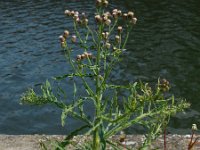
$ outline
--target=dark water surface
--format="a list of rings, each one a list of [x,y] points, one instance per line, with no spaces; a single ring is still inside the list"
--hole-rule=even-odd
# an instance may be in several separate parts
[[[64,29],[71,29],[72,25],[70,19],[66,19],[63,13],[65,9],[76,9],[80,11],[88,11],[90,15],[95,12],[94,1],[74,0],[59,1],[53,0],[40,0],[34,1],[22,0],[6,1],[1,0],[0,3],[0,96],[0,134],[31,134],[36,133],[59,134],[64,134],[76,127],[78,123],[68,119],[68,126],[61,128],[60,121],[60,111],[50,106],[42,107],[20,106],[19,101],[20,95],[29,87],[36,87],[46,80],[54,76],[59,75],[68,71],[58,40],[58,36],[62,33]],[[192,107],[188,111],[186,115],[182,114],[177,115],[170,123],[170,128],[171,132],[179,133],[188,132],[193,122],[200,126],[200,8],[200,0],[168,0],[164,1],[160,0],[113,0],[110,8],[119,8],[123,10],[133,10],[138,18],[138,23],[131,35],[127,46],[128,52],[125,54],[123,63],[117,66],[115,76],[113,80],[126,83],[139,80],[147,81],[155,84],[158,77],[163,77],[168,79],[172,84],[172,91],[176,96],[185,98],[192,103]],[[135,133],[140,132],[140,129],[134,129],[129,131]]]

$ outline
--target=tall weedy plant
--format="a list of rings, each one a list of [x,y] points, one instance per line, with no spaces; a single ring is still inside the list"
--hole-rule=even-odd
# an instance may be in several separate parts
[[[156,86],[152,88],[146,83],[129,83],[127,86],[122,84],[118,85],[110,83],[110,76],[115,66],[120,60],[120,56],[124,53],[126,44],[130,33],[137,21],[137,20],[132,11],[123,14],[121,10],[115,9],[110,12],[105,10],[108,5],[108,0],[96,0],[96,13],[94,17],[95,26],[89,26],[90,22],[86,14],[75,11],[66,10],[65,15],[72,18],[74,25],[74,35],[71,34],[71,31],[65,30],[63,35],[59,36],[66,59],[72,67],[73,72],[53,78],[59,82],[66,82],[66,77],[74,80],[74,92],[67,94],[72,94],[71,104],[67,104],[65,97],[67,90],[59,88],[59,94],[52,90],[51,85],[48,81],[43,85],[41,87],[42,95],[37,95],[33,89],[29,89],[21,98],[21,103],[37,105],[52,104],[62,110],[61,118],[61,122],[64,127],[65,121],[68,116],[69,116],[82,121],[84,125],[71,133],[66,137],[65,141],[58,143],[59,150],[65,147],[70,143],[70,139],[79,132],[83,134],[92,136],[92,141],[81,147],[83,148],[96,150],[105,149],[109,145],[116,148],[116,144],[111,142],[108,138],[127,128],[137,124],[143,126],[146,130],[146,138],[141,148],[141,149],[146,147],[163,132],[167,125],[171,116],[180,111],[182,111],[190,105],[183,100],[176,101],[173,96],[167,98],[165,92],[169,90],[169,82],[166,80],[159,80]],[[89,118],[86,113],[85,103],[90,102],[95,111],[93,118]],[[76,85],[76,79],[83,84],[85,92],[84,95],[78,94],[79,90]],[[74,53],[73,44],[80,46],[80,54],[74,59]],[[119,96],[119,91],[124,91],[126,96]]]

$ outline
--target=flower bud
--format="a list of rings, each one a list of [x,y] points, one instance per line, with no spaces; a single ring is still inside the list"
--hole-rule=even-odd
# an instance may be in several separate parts
[[[101,6],[102,2],[102,0],[97,0],[96,2],[96,6],[99,7]]]
[[[118,44],[120,41],[120,36],[116,35],[115,38],[115,40]]]
[[[84,12],[81,14],[84,19],[86,18],[86,14]]]
[[[78,14],[74,14],[74,17],[73,17],[75,20],[80,17],[79,16]]]
[[[83,20],[83,25],[87,25],[88,23],[88,19],[86,18],[84,19]]]
[[[109,3],[108,2],[107,0],[106,0],[104,1],[103,2],[103,6],[107,7]]]
[[[113,12],[114,13],[118,13],[118,10],[117,9],[113,9],[112,13]]]
[[[81,23],[81,21],[79,17],[75,19],[75,22],[79,24]]]
[[[76,11],[75,10],[74,15],[78,15],[79,17],[79,13],[80,12]]]
[[[70,14],[72,13],[68,10],[65,10],[64,14],[68,16],[72,15]]]
[[[121,34],[123,28],[121,27],[123,26],[118,26],[118,30],[117,28],[119,34]]]
[[[81,56],[81,60],[82,59],[86,58],[85,54],[82,54]]]
[[[134,26],[136,24],[137,20],[137,18],[132,18],[131,22]]]
[[[118,16],[121,16],[122,15],[122,11],[120,10],[117,11]]]
[[[75,35],[73,35],[71,39],[72,42],[75,43],[77,39]]]
[[[134,17],[134,13],[131,11],[129,11],[128,14],[128,18],[133,18]]]
[[[123,14],[123,19],[126,20],[127,20],[128,16],[128,14],[126,13]]]
[[[102,19],[100,15],[96,15],[95,18],[97,22],[97,23],[101,23],[102,21]]]
[[[65,38],[61,35],[59,36],[60,42],[65,42]]]
[[[81,55],[77,55],[77,60],[81,60]]]
[[[105,47],[108,49],[110,49],[111,45],[110,43],[105,43]]]
[[[117,12],[113,12],[112,14],[115,20],[116,19],[118,18],[118,13]]]
[[[192,130],[194,131],[198,130],[197,127],[197,125],[196,124],[192,124]]]
[[[65,39],[66,38],[69,36],[69,31],[67,30],[65,30],[63,35]]]
[[[105,20],[105,24],[109,26],[111,24],[111,20],[110,19],[106,19],[108,20]]]
[[[66,44],[65,42],[61,42],[61,47],[64,48],[65,48]]]
[[[71,16],[74,16],[75,12],[73,11],[71,11]]]

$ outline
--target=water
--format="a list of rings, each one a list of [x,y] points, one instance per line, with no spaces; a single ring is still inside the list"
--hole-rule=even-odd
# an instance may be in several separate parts
[[[95,9],[93,8],[94,1],[69,0],[63,1],[50,0],[36,1],[2,1],[0,3],[0,67],[0,84],[0,134],[31,134],[35,133],[58,134],[65,134],[77,126],[77,122],[70,119],[68,121],[68,126],[62,128],[60,124],[60,111],[51,106],[43,107],[23,106],[19,105],[19,99],[21,94],[29,87],[37,88],[43,82],[53,76],[65,73],[69,70],[66,64],[58,42],[58,36],[62,33],[64,29],[70,29],[72,26],[70,19],[66,19],[63,13],[65,9],[84,11],[88,11],[92,15]],[[138,23],[131,35],[127,47],[128,50],[124,57],[124,61],[116,67],[116,74],[113,80],[126,83],[139,80],[147,81],[155,84],[158,77],[163,77],[168,79],[172,85],[172,91],[176,96],[186,98],[192,105],[186,115],[180,114],[175,117],[170,124],[170,131],[176,133],[188,133],[192,123],[200,124],[200,100],[199,96],[200,86],[200,28],[200,20],[199,16],[200,12],[200,1],[196,0],[169,0],[165,1],[157,0],[123,0],[119,1],[112,1],[111,8],[119,8],[123,10],[133,10],[138,18]],[[134,129],[131,133],[140,132],[140,129]]]

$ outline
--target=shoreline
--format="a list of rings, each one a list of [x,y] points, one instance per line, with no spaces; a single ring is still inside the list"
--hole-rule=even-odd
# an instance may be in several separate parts
[[[65,135],[37,135],[39,134],[31,135],[2,135],[4,134],[0,135],[0,149],[5,150],[39,150],[40,148],[40,142],[44,142],[44,143],[48,144],[47,142],[50,140],[60,140],[64,139]],[[170,134],[168,135],[167,136],[167,149],[170,150],[175,150],[173,149],[180,150],[187,150],[187,147],[190,141],[190,139],[191,135],[184,135]],[[125,140],[126,146],[132,149],[137,149],[138,145],[140,145],[144,139],[144,135],[127,135],[126,139]],[[160,149],[160,150],[165,148],[163,148],[164,144],[164,141],[162,136],[160,136],[152,145],[149,149],[156,149],[154,148]],[[85,142],[83,141],[87,141],[88,137],[81,135],[79,135],[74,137],[72,141],[76,143],[77,144],[81,144]],[[113,142],[114,141],[119,141],[120,135],[116,135],[112,137]],[[193,150],[199,150],[200,148],[200,141],[194,146]],[[73,149],[73,145],[72,147],[68,147],[69,150]],[[200,136],[200,135],[196,135],[196,136]]]

